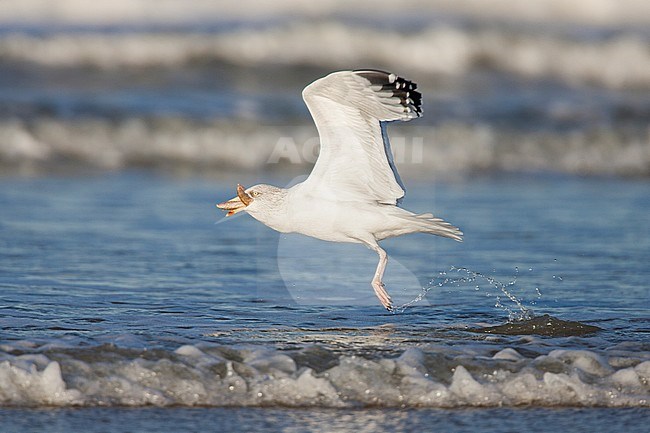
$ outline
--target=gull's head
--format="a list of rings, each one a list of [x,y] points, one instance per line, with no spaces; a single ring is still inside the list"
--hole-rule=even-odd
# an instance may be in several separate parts
[[[230,216],[245,210],[250,213],[254,213],[275,207],[274,205],[282,198],[285,190],[270,185],[260,184],[246,189],[238,183],[237,188],[237,195],[233,198],[225,202],[220,203],[216,205],[219,209],[228,210],[226,216]]]

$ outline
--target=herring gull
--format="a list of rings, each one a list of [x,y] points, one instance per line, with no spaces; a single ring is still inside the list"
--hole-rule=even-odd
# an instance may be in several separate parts
[[[389,311],[393,311],[393,305],[382,281],[388,258],[386,253],[377,243],[383,239],[413,233],[427,233],[462,241],[462,232],[456,227],[430,213],[416,214],[398,206],[405,193],[394,163],[385,126],[389,121],[407,121],[422,116],[421,95],[416,89],[417,85],[394,74],[377,70],[337,71],[313,82],[303,90],[302,95],[316,125],[320,138],[320,153],[311,173],[306,180],[287,189],[264,184],[256,185],[246,189],[238,184],[236,197],[216,206],[227,211],[228,216],[244,211],[267,226],[281,233],[299,233],[326,241],[360,243],[375,251],[379,256],[379,261],[371,284],[382,305]]]

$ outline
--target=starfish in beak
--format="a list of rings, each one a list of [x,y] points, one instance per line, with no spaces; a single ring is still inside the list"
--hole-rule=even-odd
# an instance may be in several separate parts
[[[243,210],[252,202],[253,198],[247,193],[242,185],[238,184],[237,187],[237,196],[225,202],[220,203],[216,205],[219,209],[228,210],[226,216],[230,216],[235,214]]]

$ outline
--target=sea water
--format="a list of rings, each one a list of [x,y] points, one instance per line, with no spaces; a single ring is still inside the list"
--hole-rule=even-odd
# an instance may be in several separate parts
[[[650,362],[648,328],[649,192],[644,181],[545,176],[489,177],[433,184],[413,183],[406,206],[420,212],[432,210],[463,228],[466,241],[459,243],[426,235],[412,235],[384,242],[391,259],[386,273],[386,286],[403,307],[396,314],[385,311],[374,298],[369,284],[376,255],[360,246],[330,251],[332,243],[296,241],[304,256],[319,256],[320,267],[306,281],[319,280],[322,297],[302,301],[298,277],[284,281],[278,252],[294,240],[265,228],[247,216],[216,224],[222,217],[213,204],[233,194],[233,184],[202,178],[179,179],[137,172],[77,177],[4,178],[0,184],[1,294],[0,397],[4,431],[29,431],[54,420],[62,431],[76,424],[91,432],[96,418],[106,419],[105,432],[122,427],[109,421],[117,413],[140,418],[141,429],[154,429],[157,422],[200,423],[239,415],[253,429],[301,424],[303,417],[325,420],[344,416],[392,426],[401,418],[405,427],[473,419],[499,418],[521,429],[539,414],[552,410],[559,425],[569,417],[603,417],[600,427],[648,415]],[[539,334],[533,325],[514,335],[475,331],[517,320],[523,308],[529,314],[598,327],[591,332]],[[340,261],[359,262],[359,281],[351,285]],[[400,286],[399,275],[408,273],[414,286]],[[148,408],[138,415],[124,407]]]

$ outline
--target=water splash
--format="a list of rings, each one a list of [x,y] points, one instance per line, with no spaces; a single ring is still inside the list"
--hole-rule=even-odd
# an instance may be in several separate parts
[[[398,312],[403,312],[409,307],[419,302],[426,297],[429,291],[435,288],[440,288],[451,285],[458,287],[462,285],[473,284],[476,291],[480,291],[483,285],[488,284],[490,289],[485,292],[487,296],[491,296],[491,289],[498,289],[507,299],[513,303],[516,308],[511,307],[510,305],[502,302],[501,295],[496,295],[495,307],[503,310],[508,313],[508,320],[511,322],[529,320],[535,317],[533,311],[524,305],[523,302],[512,293],[512,288],[516,284],[519,271],[517,267],[515,269],[515,275],[511,281],[504,283],[491,276],[463,267],[458,267],[452,266],[448,272],[440,272],[438,277],[431,280],[427,286],[422,288],[421,293],[412,300],[395,309]],[[536,289],[536,293],[541,296],[539,289]]]

